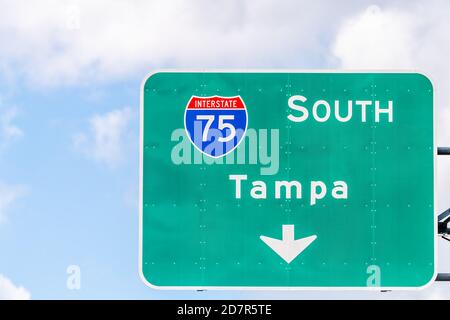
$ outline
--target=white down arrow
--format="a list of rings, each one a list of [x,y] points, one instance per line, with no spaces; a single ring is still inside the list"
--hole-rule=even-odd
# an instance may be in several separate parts
[[[276,239],[269,237],[264,236],[260,236],[260,239],[279,255],[280,257],[288,263],[292,262],[295,258],[311,244],[317,237],[316,235],[294,240],[294,225],[282,225],[282,240]]]

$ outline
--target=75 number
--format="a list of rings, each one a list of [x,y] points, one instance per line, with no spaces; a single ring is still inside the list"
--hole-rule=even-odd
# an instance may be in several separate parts
[[[218,130],[230,129],[230,133],[225,137],[219,137],[218,140],[220,142],[227,142],[233,139],[236,134],[236,130],[233,124],[224,121],[230,121],[234,120],[234,115],[218,115]],[[215,115],[197,115],[196,120],[206,120],[206,122],[203,133],[202,137],[202,141],[208,141],[208,134],[211,126],[215,119]]]

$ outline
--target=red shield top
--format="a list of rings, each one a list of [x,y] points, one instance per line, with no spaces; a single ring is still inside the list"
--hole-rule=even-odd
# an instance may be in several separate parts
[[[190,100],[188,104],[187,109],[245,109],[244,104],[240,96],[230,97],[219,97],[221,96],[203,97],[193,96]]]

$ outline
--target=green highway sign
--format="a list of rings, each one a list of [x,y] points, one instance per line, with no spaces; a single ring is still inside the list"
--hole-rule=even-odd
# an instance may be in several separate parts
[[[427,76],[411,72],[317,72],[306,71],[190,72],[166,71],[151,74],[143,81],[141,93],[140,226],[140,275],[149,286],[165,289],[324,288],[390,289],[422,287],[433,281],[435,276],[436,235],[434,183],[435,164],[433,86]]]

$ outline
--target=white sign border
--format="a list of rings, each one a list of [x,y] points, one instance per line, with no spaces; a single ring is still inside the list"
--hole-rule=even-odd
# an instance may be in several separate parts
[[[323,287],[291,286],[227,286],[158,286],[151,283],[145,278],[142,268],[143,248],[142,238],[143,234],[143,154],[144,110],[144,91],[147,80],[156,74],[161,73],[358,73],[417,74],[421,75],[428,79],[432,85],[433,95],[433,140],[434,162],[434,200],[433,209],[437,210],[437,190],[436,186],[437,170],[436,122],[435,101],[436,103],[436,88],[432,77],[424,72],[415,70],[399,70],[391,69],[387,70],[341,69],[254,69],[155,69],[147,74],[141,83],[140,94],[140,108],[139,121],[140,125],[139,160],[139,240],[138,267],[139,275],[144,284],[153,289],[160,290],[224,290],[228,291],[232,290],[253,291],[308,291],[312,290],[321,291],[380,291],[415,291],[422,290],[430,286],[434,283],[437,276],[438,260],[438,252],[437,215],[435,211],[434,228],[434,270],[433,275],[429,281],[422,286],[416,287],[395,287],[373,286],[349,287],[345,286]]]

